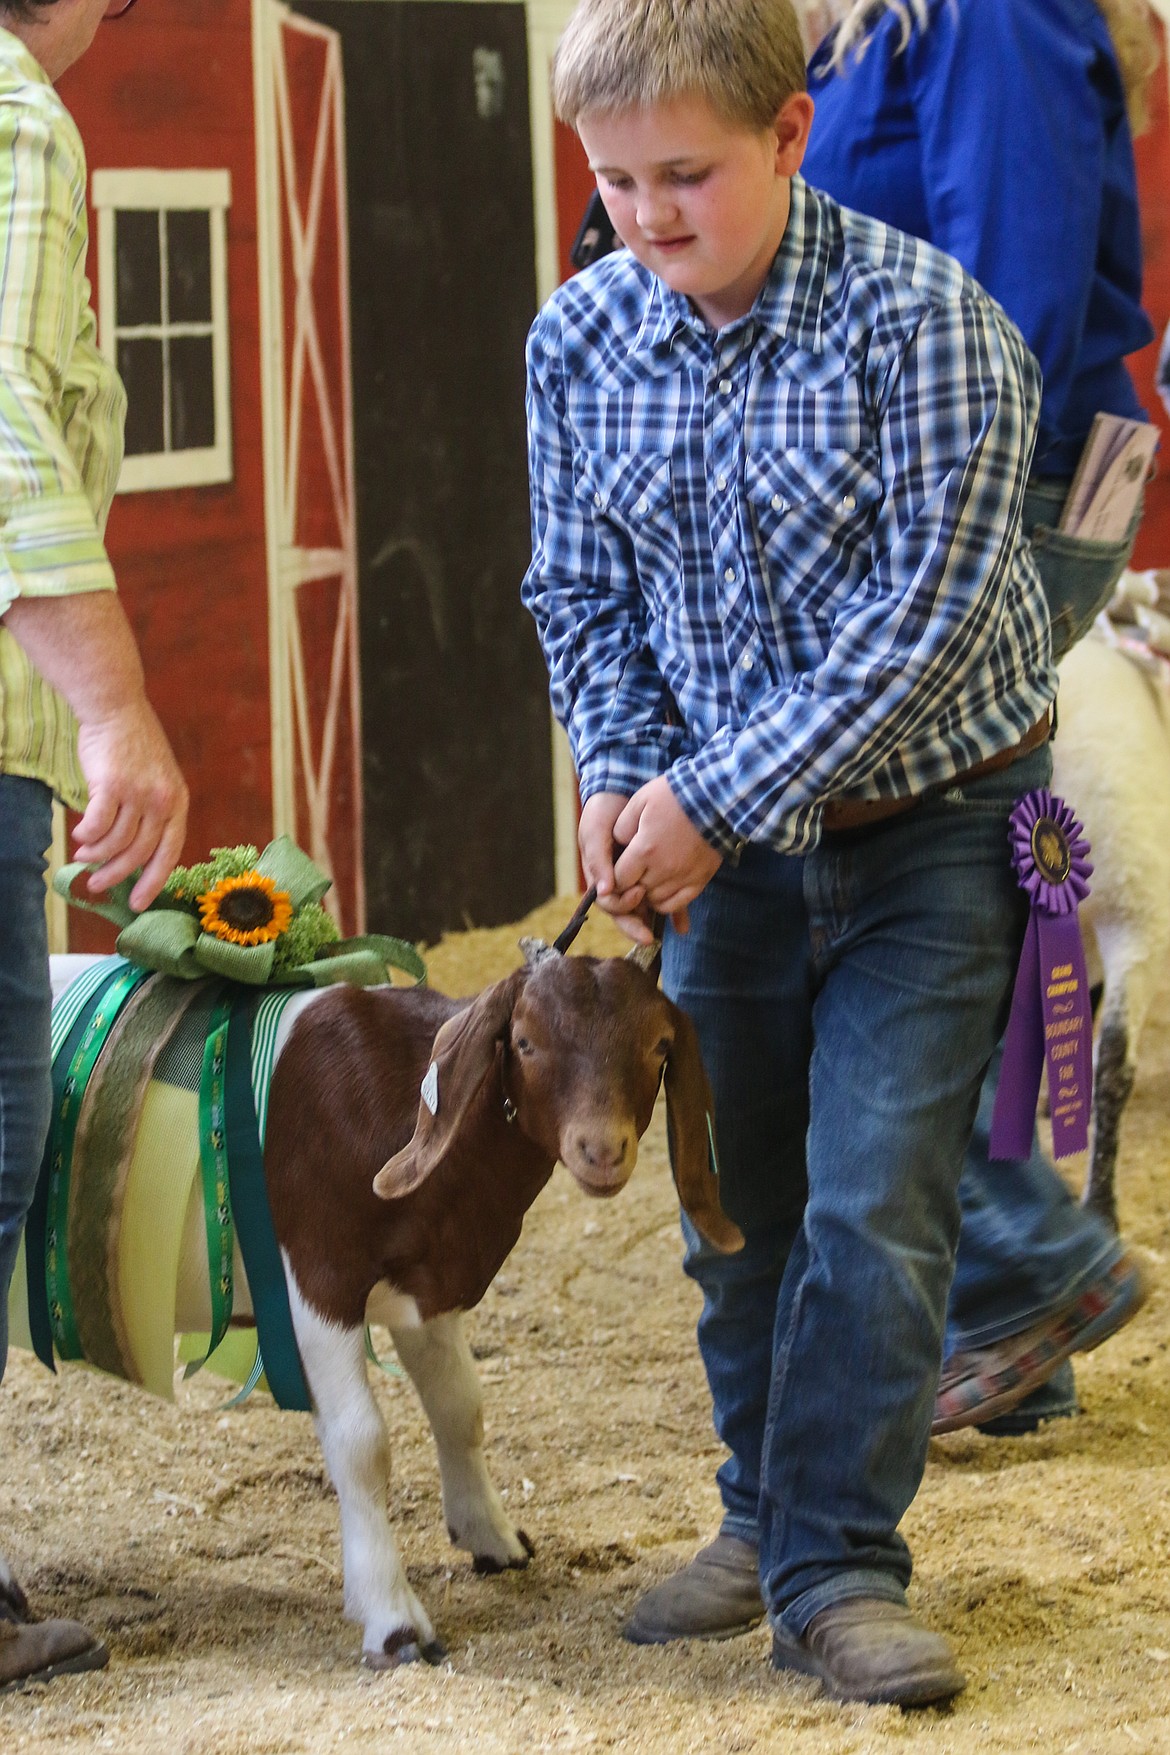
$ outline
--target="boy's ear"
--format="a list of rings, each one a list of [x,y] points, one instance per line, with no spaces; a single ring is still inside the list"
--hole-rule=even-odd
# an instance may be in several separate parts
[[[778,112],[773,125],[777,140],[776,167],[777,175],[790,178],[799,171],[807,146],[814,113],[813,99],[806,92],[796,92],[789,97]]]

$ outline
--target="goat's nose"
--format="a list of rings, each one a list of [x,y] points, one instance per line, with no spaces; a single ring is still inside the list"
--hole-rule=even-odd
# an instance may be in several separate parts
[[[624,1186],[636,1164],[638,1152],[638,1136],[632,1122],[621,1123],[580,1121],[567,1127],[562,1137],[561,1157],[565,1165],[587,1192],[597,1195],[615,1194]]]
[[[605,1136],[581,1134],[576,1141],[577,1151],[580,1161],[592,1169],[604,1172],[612,1172],[621,1168],[625,1163],[630,1146],[629,1135]]]

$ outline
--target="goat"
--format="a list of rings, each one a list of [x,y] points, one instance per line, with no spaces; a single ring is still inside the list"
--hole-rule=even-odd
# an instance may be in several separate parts
[[[709,1153],[712,1103],[694,1026],[662,993],[637,958],[572,957],[526,940],[526,965],[467,1001],[426,989],[332,987],[299,996],[287,1009],[269,1094],[264,1168],[273,1225],[283,1256],[293,1324],[325,1462],[340,1501],[345,1613],[363,1624],[363,1663],[376,1669],[445,1655],[429,1616],[407,1581],[387,1516],[388,1437],[367,1376],[364,1333],[368,1320],[387,1326],[431,1425],[437,1445],[444,1515],[451,1539],[483,1573],[526,1567],[534,1546],[509,1520],[484,1461],[482,1397],[461,1317],[479,1301],[519,1236],[524,1216],[560,1158],[587,1195],[612,1198],[628,1181],[663,1082],[673,1169],[681,1201],[700,1231],[721,1250],[741,1248],[743,1237],[722,1211]],[[209,1326],[206,1234],[198,1201],[192,1202],[182,1236],[175,1328],[204,1333]],[[237,1258],[236,1313],[251,1314],[252,1302]]]
[[[1170,950],[1170,688],[1158,659],[1118,645],[1107,624],[1102,623],[1061,660],[1057,735],[1053,743],[1053,790],[1067,801],[1086,827],[1094,869],[1090,895],[1081,911],[1091,980],[1103,982],[1095,1048],[1093,1137],[1083,1203],[1117,1228],[1115,1173],[1121,1118],[1134,1081],[1138,1043]]]

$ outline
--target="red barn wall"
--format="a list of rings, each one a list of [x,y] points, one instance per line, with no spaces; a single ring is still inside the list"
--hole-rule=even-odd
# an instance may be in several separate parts
[[[211,845],[268,841],[272,823],[267,592],[261,406],[251,15],[249,0],[153,0],[121,21],[105,21],[84,61],[62,80],[60,89],[81,130],[90,168],[228,169],[233,195],[227,215],[233,479],[223,485],[117,495],[111,514],[107,540],[122,597],[144,656],[150,696],[168,732],[192,793],[186,858],[200,858]],[[92,918],[71,912],[71,942],[78,947],[109,942]],[[90,282],[97,288],[96,225],[91,213]]]

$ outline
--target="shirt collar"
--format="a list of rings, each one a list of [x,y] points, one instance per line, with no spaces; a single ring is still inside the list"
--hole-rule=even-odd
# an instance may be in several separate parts
[[[753,324],[806,351],[819,353],[823,347],[824,292],[828,255],[828,225],[823,200],[797,175],[790,183],[790,211],[785,231],[768,275],[751,311],[739,322]],[[708,337],[712,331],[686,298],[653,275],[643,318],[629,350],[632,354],[668,351],[681,330]]]

